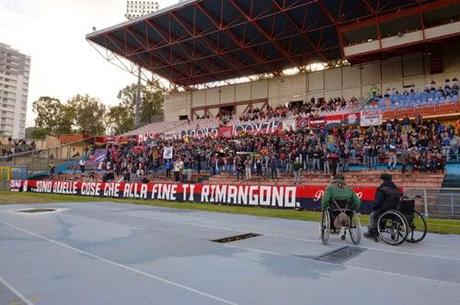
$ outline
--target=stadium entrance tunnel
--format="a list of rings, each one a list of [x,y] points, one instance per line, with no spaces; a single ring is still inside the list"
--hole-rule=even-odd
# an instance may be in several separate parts
[[[43,213],[56,212],[57,210],[58,209],[48,208],[31,208],[29,209],[25,209],[19,210],[16,212],[21,213],[36,214]]]
[[[246,233],[244,234],[243,234],[232,236],[211,240],[212,242],[221,243],[228,243],[241,240],[257,237],[262,235],[261,234],[255,233]]]

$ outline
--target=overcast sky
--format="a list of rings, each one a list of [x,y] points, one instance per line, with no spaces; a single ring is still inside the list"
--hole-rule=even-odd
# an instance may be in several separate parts
[[[93,25],[99,30],[125,21],[124,16],[126,9],[126,0],[0,0],[0,41],[9,45],[27,55],[32,56],[27,119],[27,126],[33,126],[35,117],[31,109],[32,102],[41,96],[50,96],[59,98],[63,103],[77,93],[90,95],[98,98],[107,105],[114,105],[117,101],[116,97],[118,90],[137,80],[134,76],[105,61],[86,41],[85,36],[92,31]],[[178,2],[178,0],[160,0],[160,7],[164,8]]]

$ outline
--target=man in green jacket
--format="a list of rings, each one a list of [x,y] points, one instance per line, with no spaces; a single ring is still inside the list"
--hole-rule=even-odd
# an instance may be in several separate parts
[[[344,176],[338,173],[334,178],[331,184],[327,188],[322,198],[321,206],[323,211],[331,206],[334,207],[332,200],[342,201],[343,200],[348,200],[351,204],[350,209],[355,210],[360,207],[361,201],[351,188],[347,187],[345,181]]]

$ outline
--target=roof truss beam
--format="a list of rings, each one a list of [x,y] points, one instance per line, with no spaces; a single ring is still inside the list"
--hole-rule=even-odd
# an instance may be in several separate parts
[[[299,66],[299,63],[294,60],[289,52],[284,49],[275,38],[271,35],[259,24],[257,20],[253,19],[251,16],[252,13],[248,13],[235,2],[235,0],[229,0],[230,3],[245,17],[247,21],[255,27],[258,31],[260,33],[269,41],[272,42],[276,49],[288,59],[291,64],[295,67]]]

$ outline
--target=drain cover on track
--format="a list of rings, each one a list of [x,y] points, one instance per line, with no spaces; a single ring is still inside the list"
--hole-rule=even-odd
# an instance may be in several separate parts
[[[49,208],[32,208],[30,209],[19,210],[16,212],[23,213],[40,213],[55,212],[56,210],[57,209]]]
[[[333,263],[339,263],[337,264],[343,263],[357,256],[366,250],[365,248],[356,247],[350,246],[346,246],[317,257],[316,260],[328,262]]]
[[[242,240],[260,236],[262,234],[254,233],[247,233],[245,234],[237,235],[235,236],[231,236],[213,240],[211,240],[212,242],[221,243],[227,243]]]

